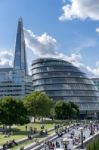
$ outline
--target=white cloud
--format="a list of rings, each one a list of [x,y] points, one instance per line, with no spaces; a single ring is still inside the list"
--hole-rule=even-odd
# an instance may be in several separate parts
[[[50,57],[62,59],[72,62],[74,62],[80,59],[81,59],[81,58],[80,54],[73,54],[70,56],[68,56],[62,53],[58,52],[58,44],[57,40],[46,33],[42,34],[41,36],[35,35],[32,31],[24,29],[26,30],[24,30],[25,32],[25,39],[27,48],[31,49],[35,55],[39,56],[40,57]]]
[[[88,77],[98,77],[99,79],[99,61],[97,61],[95,67],[93,68],[89,66],[84,64],[84,63],[81,62],[81,60],[79,61],[73,63],[73,64],[81,69],[82,71],[86,73]]]
[[[64,21],[64,20],[68,20],[77,19],[75,18],[79,19],[84,20],[88,18],[94,20],[99,20],[99,0],[70,0],[70,3],[66,4],[62,7],[63,13],[59,18],[59,20]]]
[[[31,31],[29,30],[24,29],[25,33],[25,36],[26,46],[33,51],[34,54],[40,57],[42,57],[46,55],[46,56],[55,55],[56,55],[57,52],[56,52],[58,44],[57,43],[56,39],[52,38],[51,36],[46,33],[45,33],[40,36],[38,36]]]
[[[40,57],[47,57],[63,59],[63,60],[68,61],[72,63],[86,73],[91,76],[95,76],[99,77],[99,61],[97,61],[96,66],[95,68],[92,68],[82,63],[82,57],[80,53],[73,53],[69,56],[68,56],[63,53],[58,52],[58,44],[56,39],[50,36],[46,33],[45,33],[40,36],[35,35],[32,31],[28,30],[25,29],[25,34],[26,46],[30,49],[31,49],[34,54]],[[13,61],[13,54],[11,50],[0,50],[0,67],[12,67]],[[29,63],[29,72],[31,67]],[[84,45],[82,49],[85,47]],[[93,43],[91,46],[94,45]],[[91,44],[86,44],[89,45]]]
[[[99,28],[96,28],[96,32],[99,33]]]
[[[72,63],[76,66],[78,67],[83,71],[89,75],[92,76],[98,75],[99,77],[97,65],[95,69],[92,68],[82,63],[82,57],[80,53],[79,52],[85,48],[88,47],[92,47],[96,45],[96,43],[93,39],[89,39],[89,41],[87,38],[86,42],[76,49],[77,50],[76,53],[73,53],[69,56],[65,55],[64,53],[58,52],[58,43],[56,39],[50,36],[46,33],[43,34],[39,36],[34,34],[32,31],[28,30],[25,29],[25,36],[26,46],[30,49],[31,49],[34,54],[40,57],[48,57],[62,59],[66,61],[68,61]]]
[[[1,69],[3,67],[12,67],[12,64],[13,54],[11,50],[0,50],[0,65]]]

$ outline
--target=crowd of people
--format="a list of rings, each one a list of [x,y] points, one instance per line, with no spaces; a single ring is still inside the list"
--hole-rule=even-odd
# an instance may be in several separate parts
[[[67,150],[72,150],[72,149],[75,145],[79,145],[83,139],[83,141],[85,140],[91,135],[92,135],[98,131],[99,131],[99,124],[97,123],[90,123],[88,124],[77,124],[74,126],[70,128],[65,127],[59,128],[59,126],[55,126],[55,129],[56,133],[58,136],[57,140],[56,140],[53,142],[49,141],[45,141],[44,146],[44,150],[54,150],[58,148],[63,148]],[[18,145],[18,144],[13,138],[13,140],[8,142],[8,141],[4,144],[3,145],[3,150],[5,150],[13,147]],[[36,129],[32,129],[32,127],[29,128],[29,130],[25,127],[27,132],[29,131],[28,138],[28,139],[32,139],[32,134],[38,133]],[[40,136],[41,135],[47,135],[47,131],[44,126],[41,126]],[[70,144],[69,142],[67,143],[62,140],[66,137],[69,139],[70,139]],[[83,135],[81,137],[81,133],[80,129],[82,127]]]
[[[65,150],[73,150],[73,147],[80,144],[83,139],[83,141],[85,140],[90,136],[94,134],[99,131],[99,125],[96,123],[91,124],[91,123],[89,124],[84,124],[86,125],[82,124],[83,125],[79,124],[78,124],[72,128],[65,128],[57,129],[56,132],[58,136],[57,140],[53,142],[49,142],[49,141],[44,143],[44,150],[54,150],[58,148],[63,148]],[[68,141],[67,143],[63,141],[65,137],[67,137],[67,141]],[[83,132],[82,134],[81,136],[81,132]]]
[[[4,144],[3,145],[3,150],[6,150],[15,146],[18,145],[16,141],[13,139],[13,140],[8,142],[8,141]]]
[[[50,149],[48,150],[54,150],[56,148],[54,147],[59,148],[60,148],[60,145],[58,141],[55,142],[57,143],[55,143],[48,141],[49,142],[45,142],[44,145],[44,149],[46,150]]]

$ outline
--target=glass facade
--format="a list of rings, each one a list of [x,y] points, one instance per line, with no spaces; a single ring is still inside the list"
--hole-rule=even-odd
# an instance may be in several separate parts
[[[66,61],[57,59],[49,58],[41,58],[43,59],[38,59],[33,61],[32,66],[32,78],[34,91],[41,91],[45,93],[54,100],[59,100],[72,101],[78,105],[81,111],[98,111],[99,105],[99,93],[93,83],[92,80],[88,79],[88,77],[84,74],[86,73],[81,72],[80,69],[74,66],[70,63]]]
[[[21,99],[26,95],[32,92],[33,90],[32,80],[31,76],[28,75],[27,65],[26,60],[26,54],[25,45],[23,29],[23,23],[21,17],[18,22],[18,27],[16,39],[15,55],[14,62],[14,67],[12,68],[0,68],[0,97],[6,96],[10,96],[17,97]]]
[[[32,78],[31,76],[27,75],[24,74],[26,73],[22,70],[17,70],[13,68],[0,68],[0,97],[9,96],[16,97],[20,99],[21,99],[26,95],[32,92],[33,91]]]
[[[99,78],[92,78],[92,80],[99,92]]]
[[[18,70],[19,69],[20,71],[20,69],[25,71],[26,75],[27,73],[27,66],[26,57],[25,42],[24,38],[23,23],[22,18],[20,18],[18,22],[18,26],[16,40],[15,53],[14,64],[14,68]]]

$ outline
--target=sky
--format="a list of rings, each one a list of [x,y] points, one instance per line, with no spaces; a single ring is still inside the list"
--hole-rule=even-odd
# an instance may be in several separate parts
[[[20,16],[23,18],[24,28],[24,32],[26,44],[26,50],[28,63],[29,73],[31,69],[31,64],[34,59],[41,57],[53,57],[66,60],[72,63],[78,67],[83,71],[90,77],[99,77],[99,0],[0,0],[0,67],[8,67],[13,66],[14,53],[15,49],[15,43],[17,28],[18,19]]]

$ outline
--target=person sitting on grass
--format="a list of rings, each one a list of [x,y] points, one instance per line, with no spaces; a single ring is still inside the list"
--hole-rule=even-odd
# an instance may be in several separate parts
[[[44,129],[45,128],[43,124],[41,125],[41,129]]]
[[[24,147],[21,147],[20,150],[24,150]]]
[[[7,150],[6,144],[3,144],[3,150]]]
[[[18,145],[13,138],[12,142],[14,146]]]
[[[8,148],[12,148],[13,146],[13,142],[11,140],[8,144]]]
[[[32,138],[30,134],[28,134],[28,139],[31,140]]]
[[[42,129],[40,132],[40,135],[44,135],[44,133]]]

